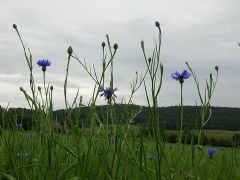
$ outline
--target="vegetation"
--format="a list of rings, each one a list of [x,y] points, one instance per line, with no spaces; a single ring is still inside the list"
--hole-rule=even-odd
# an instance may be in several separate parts
[[[20,89],[29,105],[30,109],[1,107],[0,146],[0,152],[2,156],[0,160],[0,179],[65,179],[170,179],[235,179],[240,177],[240,164],[239,133],[235,131],[231,138],[221,138],[215,136],[218,131],[210,135],[211,131],[205,129],[212,128],[211,124],[222,129],[230,128],[236,130],[239,125],[237,121],[239,117],[239,109],[231,109],[234,113],[225,112],[226,116],[220,116],[224,109],[211,107],[210,101],[217,83],[218,75],[218,66],[214,67],[217,73],[215,80],[212,73],[206,83],[204,94],[200,92],[198,80],[194,72],[188,63],[185,63],[190,72],[184,69],[183,73],[174,72],[171,76],[181,84],[181,92],[184,81],[192,75],[195,81],[201,104],[199,107],[183,106],[183,98],[181,93],[181,106],[159,108],[158,101],[163,79],[163,66],[160,62],[161,32],[160,23],[156,22],[158,37],[151,57],[147,58],[143,40],[141,44],[147,71],[139,75],[137,71],[132,83],[130,98],[119,104],[115,104],[115,94],[118,89],[114,87],[114,60],[118,48],[117,44],[112,45],[107,34],[107,43],[102,43],[103,56],[100,70],[94,66],[87,67],[86,62],[78,58],[71,46],[67,49],[68,57],[64,87],[65,110],[53,110],[52,96],[54,92],[54,86],[46,83],[46,72],[51,62],[45,59],[36,62],[41,68],[43,75],[42,86],[36,87],[34,79],[32,54],[27,51],[16,25],[12,25],[20,39],[29,70],[29,81],[30,91],[26,91],[22,86]],[[69,64],[75,59],[91,78],[95,85],[92,92],[92,97],[87,105],[82,104],[82,98],[77,91],[74,101],[70,103],[67,96]],[[147,100],[148,107],[140,107],[133,104],[132,98],[140,86],[144,86]],[[96,100],[100,97],[106,100],[106,106],[96,106]],[[230,115],[234,125],[228,125],[219,123],[227,119],[228,124]],[[108,49],[108,57],[105,50]]]

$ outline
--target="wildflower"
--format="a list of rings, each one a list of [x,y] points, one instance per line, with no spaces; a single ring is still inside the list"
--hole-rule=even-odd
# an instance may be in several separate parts
[[[118,97],[113,93],[119,89],[117,88],[111,89],[113,88],[107,87],[105,90],[104,87],[101,86],[100,88],[100,92],[104,92],[101,94],[100,95],[100,96],[104,96],[106,101],[107,98],[109,100],[111,98],[115,99],[113,98]]]
[[[148,157],[150,160],[155,159],[155,155],[148,155]]]
[[[19,153],[15,154],[18,156],[21,156],[21,154]]]
[[[24,126],[22,124],[18,124],[16,125],[20,128]]]
[[[225,147],[220,147],[221,150],[225,149],[223,148]]]
[[[212,148],[208,148],[208,152],[210,160],[211,159],[213,159],[213,155],[217,153],[217,149],[216,148],[210,149]]]
[[[102,150],[99,150],[97,151],[100,156],[102,154]]]
[[[184,70],[181,75],[178,71],[177,73],[177,71],[172,74],[171,77],[176,80],[180,82],[181,83],[185,82],[184,81],[184,79],[188,79],[191,75],[187,70]]]
[[[23,154],[23,156],[27,157],[28,156],[27,152],[26,154]]]
[[[33,136],[33,134],[28,134],[28,137],[32,138]]]
[[[38,60],[37,65],[38,63],[39,67],[42,67],[42,71],[45,72],[46,71],[46,67],[51,65],[51,62],[47,59],[41,59],[43,60]]]

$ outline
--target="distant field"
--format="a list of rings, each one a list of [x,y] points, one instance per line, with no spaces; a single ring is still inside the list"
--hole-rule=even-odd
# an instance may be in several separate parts
[[[219,130],[204,130],[203,132],[206,137],[210,138],[212,137],[218,139],[225,139],[232,140],[233,135],[236,134],[240,134],[240,131],[235,131]],[[179,133],[175,130],[167,130],[166,133]],[[196,130],[191,132],[193,132],[193,133],[197,135],[198,132]]]

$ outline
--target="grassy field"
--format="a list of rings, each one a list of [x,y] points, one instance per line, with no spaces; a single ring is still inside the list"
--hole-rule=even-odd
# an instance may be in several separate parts
[[[204,130],[203,132],[205,137],[206,136],[208,138],[214,138],[218,140],[221,139],[225,139],[231,141],[233,140],[233,135],[236,134],[240,134],[240,131],[235,131],[219,130]],[[174,133],[178,134],[178,131],[174,130],[167,130],[166,132],[167,134]],[[194,134],[196,135],[199,133],[196,131],[190,131]]]

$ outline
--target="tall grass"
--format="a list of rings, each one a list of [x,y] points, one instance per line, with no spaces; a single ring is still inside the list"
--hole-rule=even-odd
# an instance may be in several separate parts
[[[160,25],[157,21],[155,24],[158,30],[158,40],[151,56],[147,58],[143,40],[141,45],[146,66],[146,71],[141,74],[137,72],[131,84],[130,98],[116,108],[115,103],[115,96],[118,92],[114,84],[114,61],[118,48],[117,44],[111,45],[108,34],[105,42],[102,43],[102,66],[100,72],[94,65],[89,66],[75,54],[72,47],[67,48],[68,57],[65,80],[63,83],[65,104],[65,117],[61,120],[53,116],[53,105],[52,98],[54,91],[54,86],[46,83],[46,71],[51,71],[45,61],[41,61],[43,76],[43,90],[35,85],[33,70],[33,61],[31,51],[27,51],[16,25],[13,25],[20,39],[29,71],[30,93],[22,87],[20,88],[33,113],[32,117],[33,125],[31,131],[25,131],[26,124],[20,125],[22,121],[13,116],[9,116],[8,108],[1,108],[2,121],[0,135],[1,140],[0,151],[3,156],[0,160],[1,168],[0,175],[2,179],[127,179],[235,179],[240,176],[239,160],[240,156],[239,149],[235,148],[220,150],[211,157],[207,146],[201,146],[202,131],[205,124],[209,121],[211,114],[210,100],[216,85],[217,79],[214,83],[210,75],[210,83],[208,83],[204,101],[200,92],[197,78],[189,65],[187,65],[194,77],[202,105],[199,141],[197,147],[192,140],[191,146],[184,143],[169,144],[165,142],[161,132],[161,115],[158,110],[159,105],[158,101],[163,79],[163,65],[160,61],[161,40],[162,36]],[[72,103],[68,101],[68,75],[70,64],[73,60],[78,62],[95,84],[89,104],[86,105],[89,110],[84,122],[80,122],[83,105],[81,97],[78,90]],[[133,108],[132,98],[142,85],[144,86],[149,109],[149,121],[137,129],[138,133],[133,133],[132,125],[136,116],[141,112],[141,108],[137,110]],[[106,98],[107,111],[103,110],[101,118],[96,112],[96,102],[98,98]],[[60,133],[54,130],[52,123],[60,121],[63,131]],[[70,127],[70,131],[65,129],[67,123]],[[106,74],[110,74],[110,78],[106,78]],[[150,80],[150,86],[146,85]],[[210,112],[209,117],[206,112]]]

